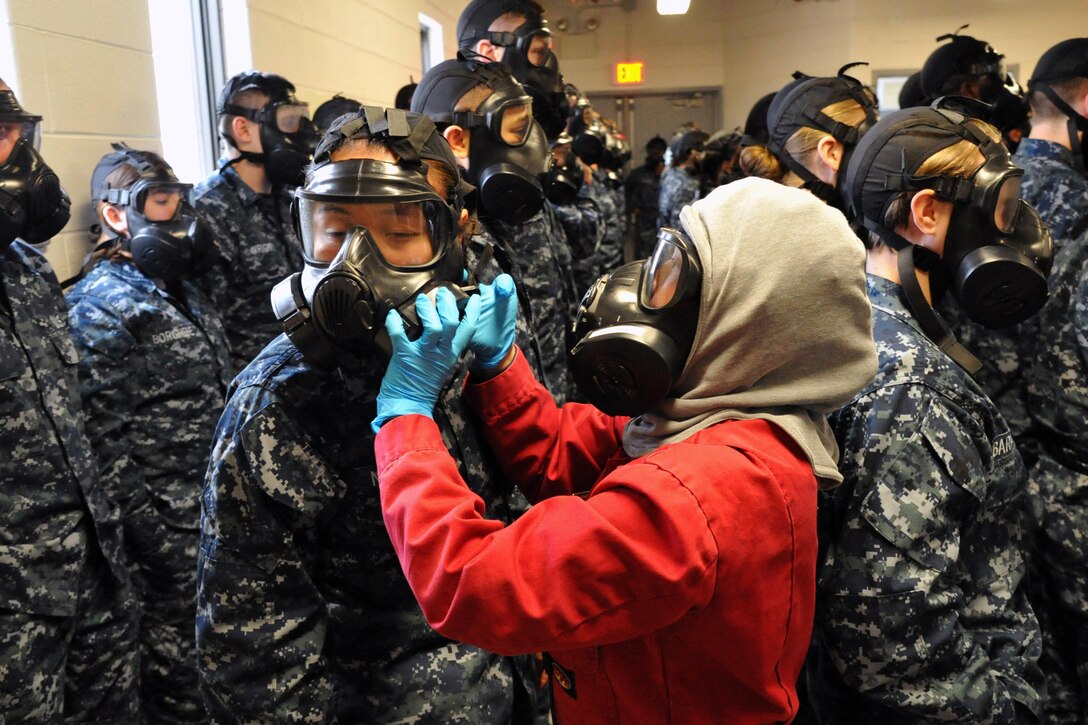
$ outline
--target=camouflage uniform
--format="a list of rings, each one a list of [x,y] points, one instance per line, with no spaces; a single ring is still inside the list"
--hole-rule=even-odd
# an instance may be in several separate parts
[[[214,306],[192,283],[183,281],[163,290],[128,261],[98,263],[69,293],[69,321],[80,356],[79,378],[87,419],[87,435],[98,457],[103,489],[120,505],[127,553],[135,590],[141,606],[139,636],[143,721],[155,723],[203,721],[206,717],[197,690],[193,628],[196,553],[199,539],[199,493],[212,438],[229,379],[231,365],[225,333]]]
[[[1020,548],[1019,501],[1026,474],[1006,423],[975,383],[923,335],[906,308],[899,285],[871,276],[867,280],[879,357],[878,374],[853,402],[830,417],[840,448],[845,483],[820,498],[821,563],[818,572],[817,615],[809,667],[809,694],[822,722],[867,723],[976,722],[1015,723],[1038,713],[1041,676],[1035,662],[1041,649],[1037,623],[1019,585],[1024,569]]]
[[[1088,723],[1088,426],[1088,227],[1088,179],[1074,170],[1071,152],[1058,144],[1025,138],[1015,159],[1026,169],[1022,192],[1050,225],[1057,249],[1049,283],[1051,297],[1038,317],[1030,354],[1025,357],[1027,401],[1040,445],[1039,460],[1029,473],[1031,505],[1028,510],[1029,551],[1032,575],[1028,580],[1029,592],[1043,628],[1044,653],[1040,663],[1047,677],[1046,723]]]
[[[642,259],[649,256],[656,242],[656,236],[658,229],[658,208],[662,178],[656,174],[653,168],[644,165],[630,172],[625,182],[625,199],[627,212],[636,214],[634,221],[636,239],[635,258]]]
[[[545,204],[540,212],[523,225],[511,225],[495,221],[487,223],[484,232],[491,237],[480,241],[501,240],[513,266],[511,273],[528,299],[527,321],[536,339],[541,357],[543,375],[540,379],[560,405],[569,399],[573,384],[568,370],[567,355],[569,347],[568,335],[573,321],[571,310],[574,303],[568,298],[574,284],[570,279],[570,266],[564,267],[564,260],[570,259],[566,235],[550,205]]]
[[[69,720],[132,723],[138,711],[135,613],[131,606],[131,590],[121,545],[121,530],[116,506],[105,496],[84,431],[76,377],[77,353],[70,336],[61,291],[44,257],[20,242],[0,251],[0,452],[0,621],[0,712],[8,722]]]
[[[691,204],[699,198],[700,182],[699,177],[684,169],[670,165],[662,175],[660,185],[660,192],[658,204],[658,226],[680,229],[680,212],[684,206]]]
[[[611,272],[623,264],[624,253],[623,252],[626,224],[624,209],[622,186],[617,189],[614,182],[605,170],[596,170],[594,174],[594,181],[589,187],[589,196],[597,203],[604,221],[604,230],[603,237],[598,247],[595,261],[596,271],[594,277]]]
[[[569,260],[567,280],[570,287],[569,300],[573,303],[570,312],[572,319],[583,296],[596,278],[590,276],[596,271],[595,256],[605,230],[605,221],[595,201],[581,193],[572,204],[551,206],[565,232],[567,241],[567,251],[564,255],[564,259]]]
[[[271,288],[283,278],[301,269],[303,264],[301,246],[294,233],[290,209],[291,195],[286,189],[275,187],[270,195],[256,194],[231,167],[215,173],[192,190],[191,201],[213,230],[217,244],[218,259],[213,269],[199,280],[199,284],[219,308],[230,343],[234,372],[241,370],[281,329],[269,305]]]
[[[202,693],[213,720],[231,721],[382,723],[507,723],[511,718],[515,678],[511,660],[442,638],[428,626],[403,575],[382,523],[371,428],[384,363],[372,359],[359,371],[322,371],[307,363],[284,335],[270,344],[236,380],[218,429],[204,490],[201,545],[198,562],[197,642]],[[459,397],[464,371],[458,373],[443,392],[434,413],[444,441],[470,485],[487,504],[488,514],[508,521],[526,503],[506,480],[492,474],[496,469]]]
[[[1033,432],[1025,388],[1025,362],[1035,355],[1035,339],[1038,334],[1039,314],[1012,328],[989,330],[970,321],[950,295],[945,295],[945,303],[939,307],[960,341],[983,362],[983,369],[975,374],[975,379],[999,408],[1012,430],[1027,464],[1031,465],[1039,454],[1039,445]],[[1022,141],[1014,157],[1014,163],[1025,171],[1021,188],[1021,197],[1033,206],[1050,227],[1057,254],[1070,237],[1076,236],[1088,221],[1088,178],[1074,170],[1071,151],[1053,142],[1027,138]]]

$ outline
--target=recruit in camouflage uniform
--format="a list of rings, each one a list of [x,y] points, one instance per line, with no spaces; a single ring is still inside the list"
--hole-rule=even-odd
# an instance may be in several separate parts
[[[1027,587],[1043,629],[1044,651],[1040,663],[1047,676],[1048,693],[1045,723],[1088,723],[1088,381],[1088,231],[1088,178],[1074,169],[1072,151],[1048,140],[1023,139],[1014,160],[1026,170],[1021,192],[1051,228],[1056,250],[1049,282],[1050,297],[1038,317],[1026,362],[1027,409],[1035,425],[1035,437],[1040,442],[1039,460],[1029,472],[1030,507],[1028,551],[1032,574]]]
[[[231,347],[233,372],[241,371],[281,330],[268,302],[272,287],[284,277],[301,270],[303,264],[301,246],[294,234],[290,209],[291,195],[285,188],[273,187],[272,194],[258,194],[246,184],[231,166],[215,173],[192,190],[190,201],[212,229],[216,243],[217,258],[213,269],[197,282],[219,308]]]
[[[1040,314],[1008,329],[989,330],[969,320],[949,294],[939,309],[960,341],[982,361],[984,367],[973,376],[998,407],[1011,428],[1029,468],[1039,456],[1039,444],[1032,430],[1032,420],[1028,407],[1024,370],[1029,360],[1035,356]],[[1061,256],[1064,244],[1088,224],[1088,178],[1074,169],[1072,151],[1048,140],[1024,138],[1012,160],[1024,173],[1020,197],[1033,206],[1050,228],[1055,248],[1055,259]]]
[[[0,251],[0,451],[0,507],[3,542],[0,546],[0,713],[7,722],[54,722],[63,718],[83,722],[135,722],[138,713],[136,624],[128,575],[121,546],[121,529],[117,508],[99,485],[96,465],[84,433],[76,373],[77,354],[70,335],[61,290],[45,259],[32,247],[18,243]]]
[[[660,227],[680,228],[680,212],[684,206],[691,204],[698,199],[700,187],[700,179],[694,173],[680,167],[670,166],[662,173],[658,206],[659,214],[658,223]]]
[[[601,211],[605,226],[603,237],[599,245],[595,261],[596,267],[596,276],[610,273],[623,264],[624,244],[626,223],[624,213],[622,185],[618,187],[614,178],[610,178],[608,171],[602,169],[593,171],[594,181],[589,186],[589,194]]]
[[[573,388],[567,362],[568,336],[572,322],[570,310],[573,305],[568,296],[574,285],[569,279],[570,268],[562,268],[562,261],[568,257],[569,246],[566,235],[550,205],[545,202],[540,212],[524,223],[515,225],[493,220],[482,225],[493,240],[500,240],[519,273],[510,272],[519,286],[519,298],[523,289],[528,297],[530,317],[527,321],[536,339],[541,356],[544,375],[540,379],[560,406],[569,399]]]
[[[195,564],[199,540],[200,494],[212,438],[230,376],[231,365],[225,333],[214,306],[191,282],[181,281],[162,290],[130,261],[101,261],[69,292],[69,320],[80,357],[79,378],[87,420],[87,435],[98,458],[103,489],[120,506],[127,554],[135,592],[140,602],[140,699],[145,723],[198,722],[207,719],[197,690],[193,630],[196,585]]]
[[[573,304],[569,314],[572,322],[582,298],[596,278],[591,276],[596,267],[595,263],[596,253],[605,231],[605,224],[603,216],[595,201],[587,195],[586,187],[584,184],[577,197],[572,203],[562,205],[552,204],[552,208],[566,235],[567,249],[560,262],[566,264],[571,273],[566,276],[570,289],[569,299]]]
[[[1041,645],[1037,623],[1019,584],[1024,573],[1019,518],[1025,472],[1008,427],[978,386],[923,334],[906,307],[901,286],[870,275],[867,281],[879,358],[878,374],[853,402],[830,417],[839,445],[844,484],[821,495],[819,517],[822,558],[818,572],[817,609],[807,688],[821,722],[868,723],[971,722],[1016,723],[1040,709],[1041,674],[1036,665]]]
[[[280,336],[235,380],[216,438],[203,496],[202,538],[198,564],[197,642],[202,693],[212,719],[227,721],[382,723],[506,723],[511,720],[515,671],[511,660],[445,639],[429,628],[405,579],[381,520],[371,427],[384,364],[372,359],[360,371],[323,371],[306,362],[286,336]],[[463,369],[444,390],[434,413],[445,443],[471,486],[487,504],[488,514],[507,520],[527,504],[500,475],[460,399]]]

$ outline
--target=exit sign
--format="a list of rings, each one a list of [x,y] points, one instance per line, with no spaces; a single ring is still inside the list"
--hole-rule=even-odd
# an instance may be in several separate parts
[[[643,73],[644,63],[640,62],[633,62],[629,63],[617,63],[615,67],[615,83],[622,85],[639,84],[643,83]]]

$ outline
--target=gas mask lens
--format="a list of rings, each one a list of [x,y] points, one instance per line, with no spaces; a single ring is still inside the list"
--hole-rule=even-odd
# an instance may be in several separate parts
[[[151,222],[165,222],[174,219],[181,208],[182,202],[192,185],[179,183],[152,183],[133,190],[136,210]]]
[[[318,264],[328,264],[337,256],[351,229],[361,226],[369,231],[378,252],[387,265],[397,268],[413,268],[424,267],[434,262],[440,250],[441,239],[436,237],[427,218],[438,218],[443,211],[437,202],[365,202],[336,199],[308,199],[303,197],[299,199],[299,211],[304,249],[308,260]]]
[[[498,135],[506,144],[513,146],[522,146],[528,139],[533,118],[531,101],[525,101],[508,104],[500,110],[499,130]]]
[[[282,104],[275,107],[274,114],[276,128],[281,132],[287,134],[299,133],[303,125],[303,119],[309,119],[309,110],[307,104]]]
[[[550,31],[542,31],[532,35],[529,41],[527,53],[527,59],[533,66],[540,67],[544,67],[547,63],[552,54],[552,39]]]
[[[686,253],[683,246],[684,241],[677,230],[663,229],[659,232],[657,245],[643,267],[640,297],[641,304],[648,310],[659,310],[667,307],[675,302],[686,287],[683,283]]]
[[[35,150],[40,150],[41,141],[40,122],[33,121],[0,119],[0,145],[11,147],[21,139],[25,139],[32,145]]]
[[[1002,234],[1010,234],[1014,231],[1020,206],[1021,176],[1007,176],[1001,183],[998,192],[994,212],[994,225]]]

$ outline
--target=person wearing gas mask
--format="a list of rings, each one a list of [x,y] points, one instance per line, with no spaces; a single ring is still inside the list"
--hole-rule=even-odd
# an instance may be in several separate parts
[[[300,184],[316,140],[307,105],[294,98],[294,86],[279,75],[249,71],[230,77],[219,96],[217,111],[223,153],[219,169],[192,191],[191,204],[210,225],[217,244],[216,263],[198,282],[219,307],[226,327],[235,371],[242,369],[280,330],[266,303],[273,284],[302,266],[301,250],[291,228],[290,204],[292,188]]]
[[[837,208],[842,206],[836,187],[840,186],[851,154],[858,141],[876,121],[878,116],[876,100],[860,81],[845,72],[855,64],[848,64],[832,77],[814,77],[795,71],[794,79],[776,94],[768,110],[768,145],[749,145],[740,151],[741,164],[749,176],[757,176],[811,191],[819,198]]]
[[[572,320],[582,295],[597,276],[597,252],[605,233],[605,222],[600,209],[588,192],[588,187],[595,183],[593,169],[580,160],[572,149],[572,137],[564,132],[551,144],[553,160],[552,168],[545,180],[545,193],[557,219],[565,232],[567,243],[557,246],[557,259],[560,269],[570,270],[562,277],[567,289],[567,301],[570,305],[569,313]]]
[[[1025,371],[1026,403],[1038,447],[1038,460],[1029,473],[1032,577],[1028,580],[1030,597],[1043,629],[1044,653],[1040,663],[1047,677],[1046,723],[1084,723],[1088,717],[1088,508],[1084,492],[1088,491],[1088,381],[1085,332],[1088,328],[1088,182],[1085,172],[1085,132],[1088,119],[1088,38],[1073,38],[1057,44],[1042,55],[1029,82],[1033,121],[1030,136],[1023,141],[1013,160],[1025,169],[1021,194],[1035,206],[1052,231],[1057,252],[1050,284],[1051,297],[1028,330],[1021,326],[1020,354]]]
[[[442,131],[468,181],[477,187],[475,199],[480,228],[471,241],[473,249],[491,248],[501,269],[512,274],[518,285],[518,294],[531,337],[530,347],[534,368],[559,402],[566,400],[572,388],[565,354],[572,302],[564,292],[574,286],[569,281],[570,267],[563,264],[569,242],[551,206],[546,203],[542,182],[546,178],[552,160],[543,132],[532,116],[532,100],[503,64],[481,63],[461,57],[433,66],[422,78],[413,98],[412,110],[429,116]]]
[[[29,243],[44,243],[63,228],[69,218],[70,203],[56,176],[37,149],[41,117],[24,111],[10,88],[0,80],[0,443],[0,530],[0,711],[7,722],[136,722],[139,708],[136,620],[117,507],[99,483],[98,470],[85,432],[76,371],[78,354],[70,336],[63,296],[50,265]]]
[[[548,651],[556,722],[787,723],[798,710],[794,684],[808,645],[814,597],[817,487],[837,482],[836,448],[824,415],[851,397],[872,375],[876,363],[862,269],[863,253],[842,215],[797,190],[754,178],[728,185],[683,210],[681,229],[662,229],[653,255],[604,276],[587,296],[577,326],[572,365],[587,403],[557,407],[513,343],[516,306],[509,278],[484,286],[479,309],[467,308],[461,324],[451,296],[416,302],[425,330],[416,342],[409,342],[398,319],[386,318],[394,354],[378,395],[375,446],[385,526],[427,620],[445,635],[499,652]],[[465,389],[504,468],[535,504],[512,525],[491,521],[444,448],[430,408],[463,346],[492,363],[472,370]]]
[[[1031,314],[1043,304],[1052,249],[1049,232],[1032,207],[1018,198],[1021,170],[1015,167],[995,128],[965,113],[969,99],[948,99],[942,107],[905,109],[885,115],[857,144],[840,188],[854,223],[865,230],[867,282],[880,365],[877,374],[850,403],[829,417],[840,448],[844,485],[819,497],[820,555],[813,648],[807,664],[807,690],[819,722],[891,722],[1032,723],[1040,716],[1042,677],[1036,663],[1041,647],[1038,625],[1020,584],[1024,576],[1019,515],[1024,502],[1025,470],[1006,421],[971,376],[980,362],[953,338],[931,305],[935,279],[946,276],[959,304],[980,324],[1010,324]]]
[[[658,206],[659,213],[658,222],[660,227],[678,227],[681,210],[698,199],[700,186],[698,171],[703,152],[703,145],[709,136],[705,132],[698,130],[690,130],[677,135],[670,141],[671,159],[661,178]]]
[[[141,720],[150,723],[201,722],[207,720],[197,689],[193,627],[196,552],[199,536],[199,489],[207,463],[208,448],[233,371],[226,336],[217,309],[191,280],[212,253],[211,231],[183,202],[192,185],[180,183],[169,165],[156,154],[113,143],[114,150],[103,157],[92,174],[91,197],[107,237],[95,254],[100,260],[68,293],[68,319],[79,354],[79,376],[88,436],[98,460],[103,490],[120,506],[125,546],[139,611]]]
[[[655,136],[645,145],[646,157],[643,165],[632,171],[624,182],[626,211],[633,223],[635,236],[634,259],[645,259],[652,250],[656,240],[658,212],[658,203],[660,194],[661,176],[664,170],[664,152],[667,144],[661,137]]]
[[[544,8],[534,0],[471,0],[459,17],[456,30],[460,51],[483,62],[504,62],[533,101],[533,114],[548,140],[553,142],[566,128],[569,108],[557,57],[552,48],[552,34],[544,14]]]
[[[927,58],[920,73],[919,79],[926,104],[944,95],[956,95],[980,100],[992,105],[1001,98],[1010,94],[1022,96],[1022,91],[1005,66],[1004,55],[999,53],[987,42],[970,36],[957,34],[969,26],[964,24],[955,32],[937,37],[936,42],[949,41],[933,51]]]
[[[197,646],[202,695],[213,721],[333,721],[349,723],[430,722],[508,723],[512,717],[515,671],[511,660],[445,639],[426,624],[397,565],[380,517],[370,421],[391,345],[381,326],[392,307],[418,330],[415,295],[452,291],[463,302],[469,288],[462,250],[465,194],[449,149],[428,118],[398,110],[366,107],[336,121],[320,142],[306,183],[295,192],[294,217],[305,251],[306,267],[277,285],[271,301],[284,330],[234,381],[217,431],[203,495],[202,537],[198,560]],[[463,369],[444,390],[434,412],[465,476],[496,516],[507,517],[525,501],[497,471],[460,396]]]

